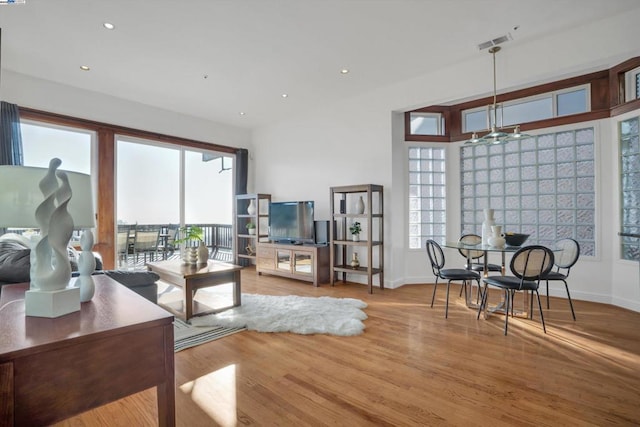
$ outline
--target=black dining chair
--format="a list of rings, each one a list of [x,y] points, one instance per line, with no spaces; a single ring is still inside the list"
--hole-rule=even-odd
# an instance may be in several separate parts
[[[546,291],[547,309],[550,309],[549,296],[549,281],[561,281],[564,283],[574,322],[576,318],[567,282],[570,270],[577,262],[580,254],[580,244],[575,240],[570,238],[567,238],[556,241],[554,249],[558,249],[558,250],[555,256],[555,269],[553,269],[541,278],[546,281]]]
[[[482,310],[486,308],[488,285],[494,286],[504,290],[505,310],[505,318],[504,335],[507,335],[509,311],[513,317],[513,298],[516,291],[520,291],[531,292],[529,313],[531,320],[533,317],[533,292],[535,292],[537,298],[543,329],[546,334],[546,328],[539,295],[538,291],[540,280],[553,268],[554,262],[554,254],[549,248],[538,245],[532,245],[520,249],[514,253],[510,263],[510,270],[514,276],[490,276],[482,279],[485,284],[481,302],[477,315],[478,319]]]
[[[459,253],[468,261],[464,268],[479,272],[484,272],[484,260],[485,252],[480,250],[466,249],[458,249]],[[479,245],[482,241],[482,237],[475,234],[465,234],[460,237],[459,242],[468,245]],[[488,263],[487,266],[489,272],[501,272],[502,268],[501,265]],[[471,260],[471,264],[468,263],[469,257]]]
[[[449,290],[452,281],[463,281],[462,286],[466,291],[467,281],[475,280],[478,285],[478,289],[480,289],[480,274],[471,270],[451,268],[447,269],[444,268],[445,262],[444,254],[439,244],[433,240],[429,239],[426,243],[426,248],[433,272],[436,278],[431,304],[433,308],[438,282],[439,279],[447,280],[445,313],[445,318],[449,317],[448,316]]]

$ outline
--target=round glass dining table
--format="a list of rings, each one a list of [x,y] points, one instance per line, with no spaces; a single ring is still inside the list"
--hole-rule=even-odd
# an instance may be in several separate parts
[[[502,247],[498,247],[479,243],[477,244],[470,244],[457,241],[446,241],[440,244],[444,247],[460,250],[467,258],[467,266],[471,266],[473,259],[480,255],[476,252],[474,255],[474,251],[482,252],[484,265],[482,276],[487,277],[489,272],[488,267],[488,259],[490,253],[500,253],[501,257],[501,274],[505,276],[506,270],[506,253],[514,253],[522,247],[529,245],[517,246],[510,246],[506,245]],[[466,304],[470,308],[478,309],[478,303],[473,301],[472,295],[473,291],[471,285],[465,295]],[[504,300],[494,306],[485,310],[485,318],[489,312],[503,311],[504,306]],[[528,292],[524,292],[523,310],[517,310],[519,315],[527,315],[528,299],[529,297]],[[480,289],[478,289],[477,295],[480,296]],[[555,253],[558,249],[551,248]]]
[[[480,243],[476,244],[470,244],[457,241],[447,241],[441,244],[442,246],[460,250],[467,256],[467,265],[470,266],[474,257],[473,251],[479,251],[483,252],[483,259],[484,263],[483,276],[487,278],[488,272],[488,254],[491,252],[501,253],[501,261],[502,275],[505,275],[506,270],[505,265],[506,257],[506,253],[514,253],[522,247],[518,246],[509,246],[497,247]],[[475,258],[477,258],[476,254]]]

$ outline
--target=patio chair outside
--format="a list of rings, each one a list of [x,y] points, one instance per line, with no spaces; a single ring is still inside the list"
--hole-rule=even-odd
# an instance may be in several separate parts
[[[151,260],[154,260],[158,249],[158,244],[160,232],[159,228],[155,230],[147,230],[145,231],[137,230],[135,234],[134,245],[134,254],[136,263],[138,262],[139,256],[142,253],[144,257],[144,262],[146,263],[148,253]]]
[[[117,253],[119,266],[122,266],[123,261],[127,262],[129,249],[129,231],[128,230],[124,231],[117,231]]]

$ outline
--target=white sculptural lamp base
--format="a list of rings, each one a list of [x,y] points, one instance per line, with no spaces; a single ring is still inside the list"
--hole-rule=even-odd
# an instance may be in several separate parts
[[[72,272],[68,254],[68,245],[74,228],[91,228],[95,226],[95,218],[90,175],[58,169],[62,162],[59,158],[52,158],[48,168],[0,165],[1,187],[3,198],[3,222],[9,226],[19,228],[39,228],[39,236],[32,239],[30,259],[30,289],[25,295],[25,311],[27,316],[46,317],[53,318],[80,310],[80,289],[69,286]],[[88,258],[84,264],[85,272],[91,273],[94,267]],[[92,236],[87,241],[87,248],[93,245]],[[90,292],[84,292],[85,297],[89,298]]]
[[[63,289],[51,291],[35,290],[30,290],[25,293],[25,314],[29,316],[50,318],[54,318],[78,311],[80,310],[80,288],[68,287]]]

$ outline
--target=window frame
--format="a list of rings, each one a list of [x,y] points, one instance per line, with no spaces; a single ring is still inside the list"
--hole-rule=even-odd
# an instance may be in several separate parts
[[[631,207],[626,207],[624,193],[625,193],[624,180],[625,175],[624,160],[625,156],[640,156],[640,115],[633,115],[617,122],[618,145],[618,156],[619,168],[618,181],[620,202],[619,203],[619,212],[620,230],[626,233],[640,233],[640,225],[627,224],[625,220],[625,209],[632,209],[639,210],[636,204]],[[640,255],[640,248],[638,248],[640,243],[637,238],[621,236],[619,246],[619,259],[625,261],[636,261],[639,259],[633,256],[635,251],[637,251],[636,255]],[[637,147],[633,153],[624,153],[623,144],[626,139],[635,139]],[[635,132],[623,134],[622,129],[624,122],[636,121]],[[631,192],[640,193],[640,185],[636,188],[629,190]],[[628,252],[625,251],[625,247],[630,248]],[[627,254],[632,258],[626,258]],[[630,171],[635,171],[635,169],[630,169]],[[630,172],[634,174],[639,172]]]
[[[635,68],[628,71],[624,73],[625,89],[625,102],[633,101],[640,98],[640,66]]]
[[[97,135],[96,157],[98,166],[96,176],[99,197],[96,198],[98,221],[96,232],[96,239],[95,250],[101,252],[104,269],[116,268],[115,252],[116,243],[115,216],[115,139],[114,135],[118,134],[163,142],[173,143],[182,146],[198,149],[211,150],[236,155],[239,148],[158,133],[75,117],[19,106],[20,114],[20,120],[33,120],[49,124],[67,126],[74,128],[95,131]]]
[[[414,111],[409,113],[409,131],[411,135],[428,136],[441,136],[445,135],[445,130],[446,128],[444,115],[440,112],[428,112]],[[418,115],[422,116],[436,119],[436,133],[431,134],[421,133],[414,133],[411,124],[413,119],[411,115]]]
[[[570,116],[576,114],[583,114],[591,112],[591,84],[587,83],[579,85],[542,93],[534,95],[510,100],[502,102],[497,104],[499,122],[498,127],[506,127],[538,121]],[[519,121],[513,124],[504,124],[504,109],[512,106],[525,104],[547,99],[551,99],[551,116],[529,121]],[[558,95],[585,90],[585,111],[564,115],[558,115]],[[486,111],[487,123],[493,123],[493,104],[466,109],[460,111],[461,116],[460,118],[463,133],[488,131],[490,128],[478,129],[467,129],[467,124],[466,115],[476,113],[482,111]]]

